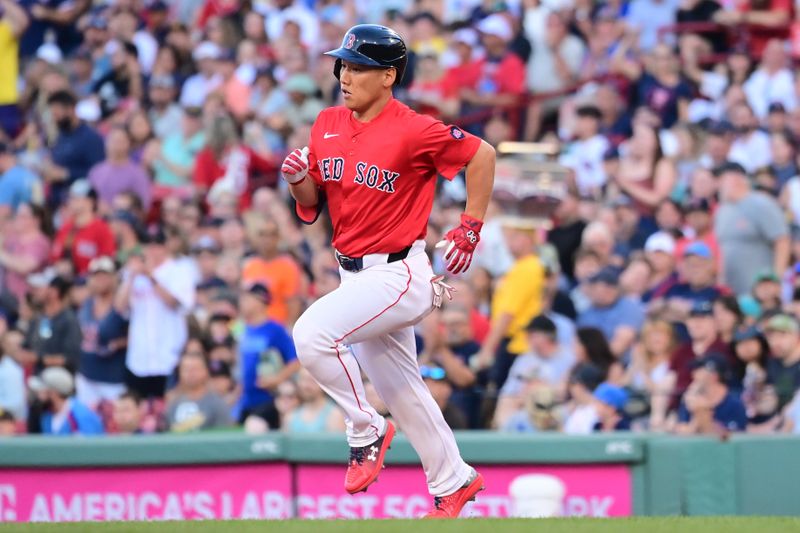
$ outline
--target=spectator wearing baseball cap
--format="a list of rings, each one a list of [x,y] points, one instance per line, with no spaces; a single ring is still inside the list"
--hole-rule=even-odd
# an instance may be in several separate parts
[[[679,396],[688,388],[692,378],[692,365],[694,361],[702,358],[709,353],[724,354],[728,359],[729,365],[734,364],[739,365],[730,351],[730,346],[720,338],[714,314],[712,302],[696,301],[693,305],[685,322],[689,339],[677,348],[670,363],[670,367],[676,374],[677,378],[675,390]]]
[[[281,423],[274,402],[274,394],[280,384],[292,378],[300,367],[293,342],[285,328],[275,321],[267,318],[266,311],[271,299],[270,290],[262,283],[256,282],[242,289],[239,299],[239,308],[245,325],[239,342],[242,394],[237,408],[239,421],[243,422],[250,414],[264,419],[272,429],[280,428]]]
[[[210,41],[204,41],[197,46],[192,53],[192,57],[198,68],[198,72],[187,79],[182,88],[180,98],[180,104],[185,107],[201,107],[207,96],[221,86],[223,80],[218,67],[218,61],[222,55],[222,51],[218,45]]]
[[[77,101],[74,95],[68,91],[62,90],[50,95],[47,102],[52,119],[60,132],[51,150],[52,162],[43,166],[42,177],[52,184],[49,192],[48,205],[53,208],[60,207],[66,199],[69,188],[73,182],[86,176],[91,168],[105,158],[105,149],[102,137],[94,129],[80,121],[75,112]]]
[[[182,115],[181,107],[176,103],[177,85],[175,78],[167,74],[153,74],[148,83],[148,94],[151,105],[148,115],[156,137],[162,140],[169,136],[180,132]]]
[[[706,243],[698,241],[688,245],[684,248],[682,261],[679,266],[680,281],[668,289],[664,296],[666,301],[676,307],[685,315],[696,302],[706,302],[711,303],[723,295],[730,292],[716,284],[718,277],[712,250]]]
[[[557,390],[561,390],[575,361],[575,354],[571,349],[559,343],[556,324],[545,315],[538,315],[526,326],[529,350],[515,357],[510,369],[508,377],[499,393],[494,423],[495,427],[504,427],[508,418],[515,412],[523,408],[525,399],[523,394],[531,383]]]
[[[577,323],[579,327],[594,327],[603,332],[610,345],[612,352],[618,357],[623,357],[628,351],[635,340],[644,320],[644,308],[640,302],[630,297],[622,295],[619,286],[619,271],[614,267],[605,267],[588,279],[587,290],[591,305],[587,310],[579,314]]]
[[[56,235],[51,253],[51,260],[64,262],[78,275],[86,274],[91,260],[97,257],[106,256],[113,257],[116,250],[116,245],[113,233],[109,225],[97,215],[97,195],[88,180],[81,179],[74,182],[69,189],[69,202],[67,206],[68,219]]]
[[[683,205],[684,220],[687,228],[686,235],[677,241],[675,253],[677,258],[685,257],[687,247],[695,243],[704,243],[711,251],[718,269],[722,267],[721,253],[714,230],[714,205],[707,198],[692,198]]]
[[[642,297],[642,301],[646,303],[664,297],[669,290],[678,282],[678,274],[675,269],[676,262],[675,257],[675,251],[676,245],[674,237],[667,231],[659,231],[649,236],[645,242],[644,249],[645,257],[652,267],[652,271],[650,287]]]
[[[728,433],[745,431],[747,427],[747,417],[744,405],[738,395],[730,390],[727,384],[730,378],[730,369],[726,355],[712,352],[692,362],[692,381],[683,398],[678,413],[678,434],[708,434],[723,435]]]
[[[89,297],[84,301],[77,313],[83,338],[76,382],[77,399],[93,409],[102,401],[113,401],[126,391],[125,382],[125,359],[127,343],[128,322],[113,306],[117,287],[116,266],[112,258],[105,256],[93,259],[90,263],[88,273],[88,283]]]
[[[51,367],[43,370],[40,375],[29,377],[28,386],[40,401],[41,413],[38,423],[42,433],[46,435],[96,435],[104,433],[102,422],[97,414],[73,396],[74,382],[72,375],[65,369],[60,367]]]
[[[764,326],[765,336],[769,345],[771,355],[767,364],[767,383],[773,386],[777,395],[779,409],[784,407],[793,397],[800,387],[800,325],[795,317],[787,314],[778,314],[769,319]]]
[[[776,200],[762,193],[753,191],[745,170],[736,163],[728,163],[715,170],[720,186],[720,195],[722,203],[716,213],[714,226],[723,256],[723,281],[739,296],[749,293],[751,284],[757,273],[770,269],[776,272],[785,272],[788,266],[790,255],[790,241],[785,216]]]
[[[605,382],[599,385],[593,392],[598,419],[594,429],[601,432],[622,431],[630,430],[632,422],[624,410],[629,398],[628,392],[624,388]]]

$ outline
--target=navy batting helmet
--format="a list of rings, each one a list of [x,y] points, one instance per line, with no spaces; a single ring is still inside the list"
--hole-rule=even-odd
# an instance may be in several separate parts
[[[340,48],[325,53],[336,58],[334,69],[334,75],[339,79],[343,60],[357,64],[383,68],[395,68],[397,72],[395,83],[399,83],[402,79],[408,60],[406,45],[398,33],[388,27],[372,24],[361,24],[350,28],[344,37]]]

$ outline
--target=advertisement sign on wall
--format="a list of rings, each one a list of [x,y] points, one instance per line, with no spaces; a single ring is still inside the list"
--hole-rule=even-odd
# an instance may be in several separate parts
[[[0,470],[0,522],[47,522],[94,521],[229,519],[283,519],[292,515],[290,466],[284,463],[267,464],[206,466],[82,469],[20,469]]]
[[[478,466],[485,479],[486,489],[465,510],[462,516],[485,517],[534,516],[590,516],[597,517],[628,516],[632,514],[632,483],[629,469],[624,465],[548,466],[511,465],[505,466]],[[432,507],[432,499],[428,493],[424,473],[420,467],[390,465],[366,493],[352,496],[343,491],[343,466],[297,465],[297,512],[300,518],[413,518],[421,516]]]

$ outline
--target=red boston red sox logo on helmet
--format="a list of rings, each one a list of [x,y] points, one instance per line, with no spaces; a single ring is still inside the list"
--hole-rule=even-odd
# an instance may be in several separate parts
[[[347,38],[347,40],[344,46],[344,48],[349,49],[351,49],[355,42],[356,37],[354,33],[350,33]]]

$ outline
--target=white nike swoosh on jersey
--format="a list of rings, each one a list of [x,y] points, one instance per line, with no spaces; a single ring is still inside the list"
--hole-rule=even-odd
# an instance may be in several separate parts
[[[330,138],[339,136],[339,134],[331,134],[326,132],[324,135],[324,139],[328,139]]]

